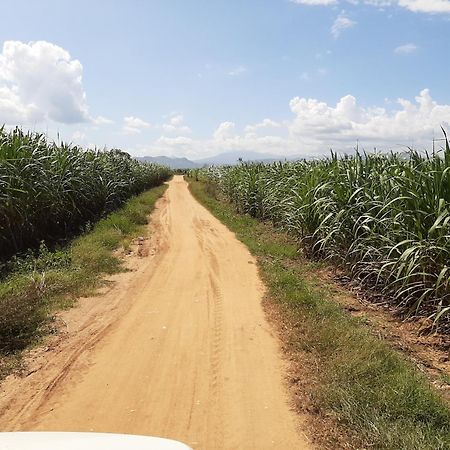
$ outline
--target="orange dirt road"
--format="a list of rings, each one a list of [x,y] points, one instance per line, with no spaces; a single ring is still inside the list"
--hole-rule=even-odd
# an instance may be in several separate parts
[[[301,419],[289,408],[289,399],[283,376],[285,369],[274,333],[265,318],[261,304],[264,288],[258,276],[255,261],[246,248],[233,234],[194,199],[182,177],[176,175],[152,216],[152,237],[149,243],[149,255],[141,258],[135,257],[133,271],[115,276],[113,288],[101,296],[80,300],[80,305],[64,315],[67,333],[51,347],[35,355],[37,368],[25,377],[5,380],[0,398],[0,430],[94,431],[153,435],[180,440],[195,449],[285,449],[289,450],[311,448],[301,429]]]

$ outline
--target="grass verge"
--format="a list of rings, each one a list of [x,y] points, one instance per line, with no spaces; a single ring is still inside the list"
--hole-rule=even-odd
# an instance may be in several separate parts
[[[285,235],[277,232],[270,226],[248,216],[236,214],[232,206],[216,199],[214,185],[190,180],[190,189],[193,195],[219,219],[233,231],[258,259],[260,273],[268,289],[266,308],[275,311],[284,347],[292,364],[290,379],[299,411],[308,411],[312,433],[322,448],[424,449],[450,449],[450,407],[433,389],[426,378],[398,352],[376,336],[363,320],[351,316],[334,300],[332,293],[308,280],[316,264],[299,257],[295,243]]]
[[[127,248],[134,237],[145,234],[145,226],[148,221],[148,216],[153,209],[156,201],[163,193],[167,186],[159,186],[131,199],[122,207],[98,222],[79,237],[62,249],[50,251],[42,244],[37,256],[32,254],[10,260],[7,278],[0,280],[0,379],[19,366],[21,361],[21,351],[39,341],[42,336],[53,331],[52,314],[55,310],[70,307],[76,298],[87,294],[100,283],[102,274],[112,274],[122,270],[122,260],[113,252],[120,247]]]

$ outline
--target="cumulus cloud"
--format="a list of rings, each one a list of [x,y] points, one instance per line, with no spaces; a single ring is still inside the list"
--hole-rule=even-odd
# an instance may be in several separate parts
[[[301,0],[291,0],[293,3],[305,5],[321,5],[325,6],[349,3],[355,5],[359,3],[376,7],[381,8],[396,6],[401,7],[413,12],[434,14],[443,13],[450,13],[450,0],[359,0]]]
[[[20,123],[30,123],[39,122],[44,119],[44,115],[34,103],[23,103],[17,92],[7,86],[0,86],[0,124],[7,124],[14,125]]]
[[[398,5],[404,7],[414,12],[435,13],[450,13],[450,0],[398,0]]]
[[[440,105],[433,100],[428,89],[424,89],[415,98],[415,102],[403,99],[396,100],[398,107],[390,112],[383,108],[378,107],[366,108],[359,106],[355,97],[351,95],[343,96],[335,106],[331,106],[316,99],[309,99],[296,97],[290,101],[290,107],[295,117],[288,128],[293,139],[307,136],[318,143],[329,144],[349,145],[359,139],[374,145],[389,143],[393,145],[401,143],[406,144],[412,141],[425,143],[431,139],[434,131],[442,125],[448,128],[450,124],[450,105]]]
[[[141,155],[163,155],[176,157],[183,156],[194,159],[198,159],[207,156],[229,151],[241,150],[242,151],[258,151],[262,153],[274,152],[282,150],[284,154],[288,145],[286,140],[278,136],[253,136],[250,134],[238,135],[240,134],[228,134],[224,137],[214,137],[204,140],[181,136],[173,138],[162,136],[155,141],[152,145],[142,147],[136,151]]]
[[[266,117],[263,121],[252,125],[247,125],[245,128],[245,132],[250,133],[255,133],[256,131],[268,129],[272,128],[279,128],[282,126],[280,123]]]
[[[114,121],[110,119],[103,116],[98,116],[94,118],[93,117],[92,122],[96,125],[106,125],[113,124],[114,122]]]
[[[181,114],[174,114],[169,118],[168,122],[164,123],[162,126],[163,131],[167,133],[176,134],[190,133],[191,131],[190,127],[184,124],[184,116]]]
[[[192,146],[195,142],[192,138],[188,137],[181,136],[175,137],[171,137],[161,136],[161,137],[157,139],[156,144],[160,144],[165,145],[171,147],[188,147]]]
[[[234,136],[235,128],[235,123],[231,122],[227,121],[229,122],[224,122],[220,124],[214,132],[213,135],[214,139],[220,141],[224,141],[233,137]]]
[[[142,119],[136,117],[130,116],[126,117],[124,117],[124,120],[123,131],[128,134],[137,134],[142,132],[140,131],[150,128],[150,124]]]
[[[83,68],[79,60],[73,59],[69,52],[58,46],[45,41],[39,41],[27,43],[16,41],[5,41],[0,56],[0,123],[15,124],[22,123],[35,123],[47,120],[68,124],[87,122],[91,121],[88,111],[86,96],[82,82],[82,76]]]
[[[194,139],[190,137],[180,136],[171,138],[163,136],[156,140],[150,149],[142,150],[141,154],[147,153],[198,158],[231,150],[250,151],[283,155],[316,155],[325,154],[332,148],[337,151],[345,152],[353,149],[357,141],[365,148],[369,150],[376,146],[379,150],[395,150],[398,145],[413,145],[419,148],[429,148],[434,135],[439,134],[441,125],[450,130],[450,105],[440,104],[433,99],[428,89],[424,89],[412,100],[398,98],[391,109],[376,106],[368,107],[361,106],[353,95],[345,95],[334,105],[313,98],[295,97],[288,103],[292,116],[282,122],[267,118],[256,124],[248,125],[240,132],[235,123],[230,121],[220,123],[214,131],[209,139]]]
[[[336,40],[341,34],[344,30],[354,27],[357,23],[357,22],[350,19],[347,15],[345,11],[342,11],[339,15],[335,20],[331,28],[331,33]]]

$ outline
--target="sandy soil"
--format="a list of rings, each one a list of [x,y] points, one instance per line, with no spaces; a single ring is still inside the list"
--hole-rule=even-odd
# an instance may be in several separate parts
[[[291,409],[283,374],[285,370],[276,336],[266,320],[261,305],[264,288],[258,276],[255,261],[243,244],[192,197],[182,177],[175,177],[153,214],[151,239],[135,253],[148,256],[129,258],[128,264],[133,271],[113,276],[111,285],[102,295],[80,300],[79,306],[60,315],[65,331],[49,340],[47,348],[34,349],[28,357],[30,369],[24,377],[9,377],[1,387],[0,402],[0,430],[51,430],[131,433],[160,436],[181,440],[195,449],[302,449],[311,447],[301,430],[302,421]]]

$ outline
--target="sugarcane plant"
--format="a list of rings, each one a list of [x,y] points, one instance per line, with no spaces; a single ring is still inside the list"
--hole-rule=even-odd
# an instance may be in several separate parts
[[[51,142],[42,134],[31,132],[25,132],[18,128],[8,131],[0,127],[0,261],[4,260],[12,255],[37,246],[43,241],[52,243],[78,232],[88,223],[96,220],[114,210],[132,196],[164,182],[171,174],[168,168],[152,164],[142,164],[133,159],[126,153],[119,150],[100,151],[96,150],[86,150],[80,147],[62,143]]]
[[[263,220],[268,220],[297,238],[305,254],[317,258],[326,258],[343,267],[353,278],[388,297],[410,314],[422,313],[430,316],[437,323],[450,316],[450,146],[445,134],[445,147],[429,154],[411,150],[404,153],[374,154],[359,152],[352,156],[339,156],[335,154],[319,160],[302,160],[294,162],[276,162],[271,164],[245,163],[227,167],[214,167],[198,170],[195,176],[217,185],[223,196],[241,212]]]

